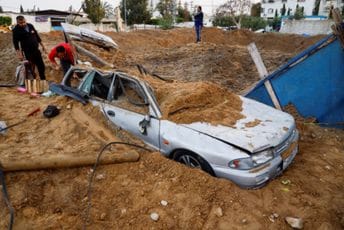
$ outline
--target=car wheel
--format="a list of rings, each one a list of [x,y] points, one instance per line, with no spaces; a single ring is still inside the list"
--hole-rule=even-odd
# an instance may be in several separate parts
[[[184,150],[179,150],[175,152],[173,159],[176,161],[186,165],[193,168],[198,168],[203,170],[204,171],[205,171],[213,176],[214,176],[214,173],[211,167],[208,162],[198,155],[192,152]]]

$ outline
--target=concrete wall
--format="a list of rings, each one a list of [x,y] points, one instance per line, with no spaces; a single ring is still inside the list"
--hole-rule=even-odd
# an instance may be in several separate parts
[[[83,24],[79,25],[79,27],[95,31],[106,32],[116,32],[116,28],[114,24],[97,24],[97,25],[90,23],[86,23],[88,24]]]
[[[332,32],[331,27],[333,23],[333,21],[329,20],[286,20],[282,22],[282,23],[280,31],[282,33],[303,34],[313,35],[322,34],[328,34]]]

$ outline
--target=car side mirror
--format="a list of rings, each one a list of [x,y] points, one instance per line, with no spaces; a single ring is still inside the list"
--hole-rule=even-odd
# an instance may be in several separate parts
[[[139,131],[142,133],[140,134],[147,135],[147,128],[150,123],[150,117],[149,115],[145,115],[144,119],[143,120],[139,122]]]

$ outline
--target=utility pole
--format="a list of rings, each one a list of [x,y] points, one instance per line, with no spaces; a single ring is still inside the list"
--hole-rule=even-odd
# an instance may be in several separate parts
[[[125,31],[127,31],[127,11],[126,4],[126,0],[124,0],[124,9],[125,23]]]

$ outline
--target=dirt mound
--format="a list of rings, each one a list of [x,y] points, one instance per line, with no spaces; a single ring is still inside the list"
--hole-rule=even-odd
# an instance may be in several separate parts
[[[205,122],[217,125],[233,126],[236,122],[238,120],[244,117],[241,113],[242,109],[242,102],[240,97],[217,85],[206,82],[182,83],[166,83],[154,81],[151,80],[150,82],[155,90],[156,96],[163,115],[163,119],[167,119],[179,123],[187,124],[195,122]]]
[[[140,162],[102,166],[98,168],[92,192],[92,204],[88,227],[98,229],[128,229],[139,228],[172,229],[179,228],[184,229],[195,228],[199,229],[244,228],[278,229],[289,228],[283,219],[288,216],[302,217],[306,230],[322,227],[332,229],[342,229],[344,225],[343,219],[344,201],[344,178],[342,174],[344,167],[344,134],[342,130],[334,130],[321,128],[314,125],[304,125],[297,127],[301,130],[300,151],[293,163],[283,175],[273,180],[264,188],[257,190],[244,190],[226,180],[212,177],[205,173],[196,169],[191,169],[163,157],[157,153],[141,153]],[[69,99],[59,97],[47,98],[31,98],[27,95],[21,95],[12,90],[0,88],[1,107],[0,118],[11,124],[38,106],[44,107],[49,104],[56,104],[62,107],[61,114],[49,120],[40,115],[33,117],[27,122],[8,131],[6,136],[0,136],[0,146],[2,154],[17,156],[24,156],[31,153],[44,154],[59,154],[63,153],[79,155],[97,154],[102,144],[109,141],[106,133],[117,134],[124,131],[109,128],[107,122],[97,108],[90,106],[85,107]],[[15,210],[14,229],[32,228],[31,229],[81,228],[85,222],[85,211],[87,207],[87,187],[91,167],[80,168],[31,171],[6,173],[6,181],[10,198]],[[96,125],[103,129],[103,134],[98,134],[93,126],[80,120],[80,110],[75,110],[77,114],[73,113],[74,109],[81,109],[87,115],[98,121]],[[0,228],[5,229],[8,223],[9,214],[1,195],[0,200]],[[159,219],[156,223],[149,217],[152,212],[159,213]],[[166,207],[161,204],[161,200],[167,201]],[[68,104],[73,105],[71,110],[66,109]],[[114,146],[115,151],[120,146]]]

